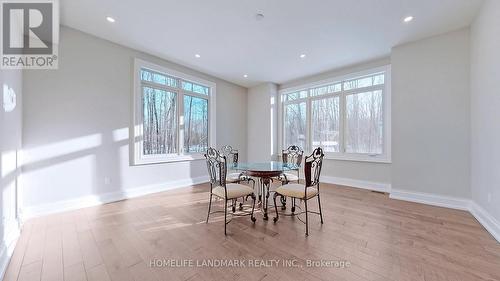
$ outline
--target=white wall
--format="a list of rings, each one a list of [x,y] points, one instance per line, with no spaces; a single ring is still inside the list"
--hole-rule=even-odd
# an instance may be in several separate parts
[[[483,208],[497,220],[497,229],[500,221],[500,86],[500,1],[486,0],[480,13],[473,25],[471,31],[471,118],[471,161],[471,177],[472,199]]]
[[[14,246],[14,242],[19,232],[17,217],[17,194],[19,187],[20,163],[18,160],[21,148],[22,140],[22,71],[18,70],[0,70],[0,165],[0,214],[2,219],[0,226],[0,279],[1,279]],[[15,107],[6,105],[11,103],[7,103],[3,96],[7,97],[7,91],[15,94],[16,98]]]
[[[391,164],[383,163],[378,163],[338,160],[325,160],[323,164],[322,173],[322,180],[340,184],[344,184],[355,185],[359,187],[368,187],[385,191],[389,191],[391,183]],[[331,78],[358,72],[369,69],[387,65],[391,63],[389,58],[382,58],[376,60],[326,72],[311,76],[291,81],[280,85],[279,90],[284,89]]]
[[[131,120],[132,82],[133,58],[138,58],[217,83],[217,145],[230,144],[242,150],[242,159],[246,159],[246,135],[239,133],[247,129],[246,89],[230,83],[157,58],[89,35],[66,27],[61,27],[59,70],[49,71],[26,71],[24,79],[24,98],[23,149],[25,163],[23,167],[23,198],[26,216],[39,212],[47,212],[51,210],[84,205],[88,203],[110,200],[139,193],[136,188],[145,187],[150,191],[188,184],[193,180],[201,180],[207,176],[205,160],[141,166],[129,166],[129,127]]]
[[[247,129],[248,161],[257,162],[269,161],[276,155],[277,143],[277,85],[272,83],[265,83],[248,89],[247,102],[247,106],[248,110],[247,115]]]
[[[465,29],[393,48],[391,57],[392,69],[392,189],[466,198],[470,198],[470,149],[469,62],[469,29]]]

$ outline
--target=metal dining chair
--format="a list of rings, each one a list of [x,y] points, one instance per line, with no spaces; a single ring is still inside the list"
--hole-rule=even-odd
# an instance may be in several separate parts
[[[224,234],[227,235],[227,225],[232,219],[228,221],[227,218],[227,203],[231,200],[232,202],[238,198],[243,198],[249,196],[253,198],[252,210],[251,212],[243,211],[243,214],[236,214],[233,212],[232,216],[243,216],[250,215],[253,223],[257,220],[254,216],[255,203],[256,199],[254,191],[251,187],[245,185],[234,183],[226,183],[227,167],[227,158],[223,155],[213,148],[209,148],[204,156],[206,158],[210,181],[210,195],[208,211],[206,223],[208,223],[210,214],[222,211],[211,212],[211,208],[213,196],[223,199],[224,203],[224,220],[225,224],[224,229]]]
[[[278,179],[279,180],[283,183],[295,182],[299,183],[300,169],[300,168],[302,161],[304,151],[298,146],[294,145],[292,145],[287,148],[288,149],[282,150],[282,162],[297,165],[297,171],[296,169],[297,174],[292,173],[288,172],[283,173]]]
[[[276,199],[278,196],[282,197],[287,196],[293,199],[299,199],[304,201],[305,207],[305,211],[295,215],[300,215],[305,212],[306,236],[309,234],[308,214],[312,213],[320,215],[321,223],[323,225],[323,219],[320,198],[320,182],[319,182],[324,154],[322,149],[318,147],[313,152],[311,155],[306,157],[304,166],[305,184],[293,183],[285,184],[277,188],[273,198],[276,215],[274,218],[274,222],[278,221],[279,217]],[[308,201],[316,197],[318,200],[319,212],[313,212],[308,210]],[[292,215],[294,215],[294,210],[292,210]]]
[[[238,163],[239,157],[239,153],[237,149],[233,149],[233,147],[229,145],[225,145],[220,148],[220,153],[226,157],[228,164],[228,173],[226,177],[226,183],[235,183],[240,184],[245,181],[248,185],[252,181],[252,186],[255,191],[255,183],[256,183],[254,179],[246,175],[245,172],[237,171],[234,170]],[[235,200],[232,205],[232,211],[235,212],[236,210],[236,205],[237,201]],[[240,202],[239,207],[241,211],[243,204],[243,202]]]
[[[302,161],[304,151],[300,147],[295,145],[291,145],[286,149],[282,150],[282,162],[285,163],[292,164],[297,166],[296,174],[290,172],[286,172],[281,175],[276,179],[283,184],[287,184],[291,182],[295,182],[300,183],[300,168]],[[285,196],[280,198],[282,206],[282,210],[286,210],[286,202],[287,200]],[[295,199],[292,199],[292,212],[296,211],[295,210]]]

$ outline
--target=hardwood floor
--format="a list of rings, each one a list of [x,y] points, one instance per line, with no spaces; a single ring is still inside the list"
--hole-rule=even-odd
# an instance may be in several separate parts
[[[185,188],[70,212],[33,219],[26,222],[5,276],[4,281],[53,280],[124,281],[177,280],[500,280],[500,246],[474,218],[466,212],[388,199],[386,195],[358,189],[322,184],[321,192],[325,223],[321,226],[318,215],[310,215],[310,236],[304,237],[305,226],[295,218],[282,216],[276,224],[272,223],[273,210],[270,221],[263,221],[259,212],[255,225],[246,217],[235,218],[228,226],[228,237],[224,236],[223,218],[219,214],[211,216],[209,224],[205,224],[208,201],[208,184]],[[195,267],[198,262],[221,259],[242,260],[247,267]],[[350,262],[346,267],[307,267],[307,260],[342,261]],[[150,261],[160,261],[193,262],[193,267],[150,267]],[[263,266],[271,260],[291,261],[297,266],[249,267],[250,261]],[[221,203],[212,205],[221,210]],[[313,203],[311,209],[316,209],[317,205]]]

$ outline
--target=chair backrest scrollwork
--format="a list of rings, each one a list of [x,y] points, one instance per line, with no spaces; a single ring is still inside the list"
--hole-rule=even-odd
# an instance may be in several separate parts
[[[221,186],[226,187],[227,163],[227,157],[220,153],[214,148],[209,148],[204,156],[205,156],[207,162],[207,166],[210,179],[211,188],[217,186]]]
[[[282,162],[285,163],[297,165],[297,167],[300,167],[302,160],[304,151],[300,149],[301,148],[295,145],[292,145],[287,148],[288,149],[282,150]]]
[[[228,165],[227,166],[231,168],[237,166],[239,158],[239,153],[237,149],[233,149],[232,146],[228,145],[224,145],[220,150],[220,153],[226,157],[228,161]]]
[[[306,187],[315,186],[319,188],[320,172],[321,174],[322,163],[324,156],[323,149],[319,147],[313,151],[311,155],[306,157],[305,160],[304,171],[305,175]]]

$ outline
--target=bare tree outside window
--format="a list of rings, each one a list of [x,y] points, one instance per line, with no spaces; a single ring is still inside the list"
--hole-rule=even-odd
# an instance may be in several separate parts
[[[385,147],[385,134],[386,134],[384,101],[387,90],[390,97],[390,89],[386,84],[388,78],[386,70],[378,70],[371,74],[349,78],[340,79],[306,88],[283,93],[281,99],[283,107],[282,131],[283,135],[283,148],[292,145],[298,145],[311,151],[315,147],[321,147],[332,155],[340,157],[350,157],[357,153],[356,159],[374,159],[374,157],[385,160],[384,157],[391,154],[389,148]]]
[[[284,139],[285,143],[285,147],[292,145],[297,145],[300,147],[305,147],[306,135],[306,105],[306,102],[296,103],[285,105],[285,113],[284,117],[285,127],[285,137]]]
[[[206,86],[145,68],[140,68],[139,77],[141,84],[141,94],[140,98],[141,106],[140,123],[142,123],[142,141],[137,144],[141,152],[140,157],[145,156],[144,160],[148,163],[154,163],[158,158],[158,162],[181,154],[204,153],[209,147],[209,103],[211,88]]]
[[[312,144],[314,148],[319,146],[323,147],[326,152],[340,152],[340,111],[339,96],[333,97],[317,100],[313,100],[311,105],[312,111]]]
[[[185,95],[184,98],[184,150],[186,153],[201,152],[205,152],[208,148],[208,100],[201,98]]]
[[[143,151],[144,155],[166,154],[176,153],[177,149],[176,145],[177,141],[177,94],[175,93],[149,87],[143,87]]]
[[[372,91],[374,92],[369,92],[353,94],[346,97],[346,152],[374,154],[381,154],[383,145],[383,119],[382,108],[383,104],[382,99],[382,91]]]

